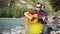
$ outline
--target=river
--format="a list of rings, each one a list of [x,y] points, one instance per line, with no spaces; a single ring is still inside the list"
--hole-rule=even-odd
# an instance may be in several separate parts
[[[8,29],[14,28],[18,26],[20,26],[24,24],[24,18],[0,18],[0,32]]]

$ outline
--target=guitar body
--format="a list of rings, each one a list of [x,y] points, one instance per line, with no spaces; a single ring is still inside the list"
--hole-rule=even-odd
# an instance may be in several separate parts
[[[29,16],[30,16],[34,19],[30,20],[30,23],[37,23],[38,21],[37,17],[38,18],[37,14],[31,15],[30,13]]]
[[[31,14],[28,14],[31,17],[35,18],[33,20],[29,20],[26,16],[24,17],[24,21],[27,26],[29,23],[37,23],[38,20],[37,18],[38,18],[37,14],[31,15]],[[35,19],[36,18],[36,19]]]

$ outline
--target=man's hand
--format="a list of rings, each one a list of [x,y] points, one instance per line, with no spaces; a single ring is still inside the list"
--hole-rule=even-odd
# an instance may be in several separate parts
[[[42,17],[43,21],[45,21],[45,16]]]
[[[47,23],[48,21],[44,19],[47,17],[43,16],[45,17],[42,17],[43,21]]]
[[[30,20],[34,19],[32,17],[28,17],[29,21]]]

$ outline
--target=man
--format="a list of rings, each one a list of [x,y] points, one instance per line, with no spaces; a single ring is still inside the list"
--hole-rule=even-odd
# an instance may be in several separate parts
[[[44,10],[41,9],[42,8],[42,4],[41,3],[37,3],[35,7],[36,10],[31,10],[32,11],[26,12],[24,14],[29,20],[32,20],[34,18],[30,16],[28,14],[32,14],[33,15],[33,14],[37,14],[38,18],[42,18],[44,22],[44,23],[42,22],[43,25],[44,25],[44,31],[43,31],[43,34],[48,34],[48,31],[47,31],[48,30],[48,25],[47,25],[48,17],[47,17],[48,16],[47,13]],[[40,21],[40,20],[39,21]],[[41,21],[42,21],[42,20]]]

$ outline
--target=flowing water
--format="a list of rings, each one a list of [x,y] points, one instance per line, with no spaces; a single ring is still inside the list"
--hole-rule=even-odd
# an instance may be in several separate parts
[[[4,31],[5,30],[11,29],[24,24],[24,19],[22,18],[0,18],[0,32]]]

